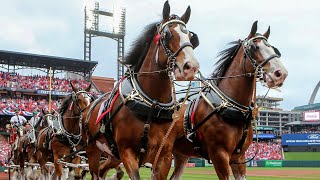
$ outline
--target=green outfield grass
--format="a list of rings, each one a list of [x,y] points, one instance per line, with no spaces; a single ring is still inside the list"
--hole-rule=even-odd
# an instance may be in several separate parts
[[[303,179],[314,180],[320,180],[320,168],[264,168],[260,167],[258,168],[247,168],[247,179],[250,180],[299,180]],[[181,180],[216,180],[218,179],[212,167],[198,167],[194,168],[186,168]],[[150,180],[150,175],[151,169],[140,168],[140,175],[142,180]],[[307,174],[298,172],[305,172],[310,170],[315,172]],[[125,180],[129,179],[126,173],[123,179]],[[112,175],[115,171],[112,170],[107,174]],[[90,176],[87,176],[87,179],[91,179]],[[171,176],[172,170],[171,168],[170,174]]]
[[[316,160],[314,161],[320,160],[320,152],[286,152],[284,153],[285,155],[285,160]]]

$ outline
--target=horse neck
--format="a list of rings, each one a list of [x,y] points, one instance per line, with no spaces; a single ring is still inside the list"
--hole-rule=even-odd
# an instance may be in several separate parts
[[[45,119],[41,120],[41,119],[38,121],[42,120],[40,121],[45,121],[45,122],[42,122],[42,126],[40,122],[35,129],[35,133],[36,137],[38,136],[39,132],[43,129],[48,126],[47,123],[45,123],[47,120]]]
[[[78,112],[75,105],[73,105],[73,109],[71,110],[67,109],[62,116],[62,122],[65,130],[69,132],[70,133],[79,133],[79,115],[78,115],[73,112]]]
[[[246,77],[233,78],[229,78],[223,79],[219,82],[218,87],[229,97],[240,104],[245,106],[249,106],[251,103],[253,92],[253,77],[249,77],[245,76]],[[243,63],[246,63],[246,71],[248,72],[252,72],[253,70],[252,65],[251,65],[249,60],[245,61],[243,52],[244,53],[242,48],[240,48],[239,51],[224,75],[225,76],[234,76],[242,74],[244,74]]]
[[[171,82],[167,74],[168,73],[153,73],[151,74],[140,74],[137,79],[140,86],[142,90],[149,98],[154,99],[162,103],[166,103],[171,102],[171,86],[172,88]],[[152,43],[144,60],[139,72],[149,72],[162,70],[159,66],[156,61],[157,45],[154,43]]]

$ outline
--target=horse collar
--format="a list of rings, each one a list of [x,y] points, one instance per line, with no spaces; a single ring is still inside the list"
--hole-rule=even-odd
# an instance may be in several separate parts
[[[127,102],[124,104],[130,109],[138,114],[142,115],[147,116],[150,109],[154,101],[145,94],[143,92],[138,83],[134,77],[131,76],[124,79],[119,86],[120,97],[121,97],[123,102]],[[175,106],[175,104],[173,98],[172,99],[171,102],[167,103],[162,103],[158,102],[155,108],[155,113],[154,113],[156,118],[167,119],[172,119],[171,115]],[[172,92],[172,98],[174,95]]]

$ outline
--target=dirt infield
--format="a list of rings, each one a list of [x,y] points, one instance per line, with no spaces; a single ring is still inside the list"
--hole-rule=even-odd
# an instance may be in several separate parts
[[[0,172],[0,180],[7,180],[8,178],[8,174],[3,172]]]

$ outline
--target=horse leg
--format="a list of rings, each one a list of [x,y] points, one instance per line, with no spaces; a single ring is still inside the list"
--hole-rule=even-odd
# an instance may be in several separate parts
[[[165,153],[167,154],[161,154],[157,163],[153,165],[153,171],[152,169],[151,179],[161,180],[166,180],[171,166],[172,158],[171,150],[167,150]],[[164,150],[163,151],[164,153]]]
[[[213,151],[209,151],[209,157],[212,161],[214,165],[214,168],[220,180],[227,180],[230,178],[229,161],[230,161],[229,154],[223,149],[216,149]]]
[[[116,168],[116,173],[114,174],[109,178],[107,179],[114,180],[119,180],[123,178],[124,173],[121,168],[121,167],[117,166],[122,162],[113,156],[109,155],[108,158],[105,163],[100,166],[100,177],[102,177],[102,179],[105,179],[107,174],[110,169],[115,168]]]
[[[187,163],[189,158],[186,156],[181,155],[176,153],[173,153],[174,159],[174,169],[173,173],[170,178],[170,180],[176,180],[180,179],[181,176],[185,168],[185,166]]]
[[[230,165],[234,176],[235,180],[246,180],[246,164],[244,163],[240,164],[232,164]],[[242,163],[240,162],[245,162],[245,158],[244,153],[241,157],[240,155],[239,162]]]
[[[124,175],[124,172],[120,166],[119,164],[115,169],[116,170],[116,174],[115,174],[118,180],[122,179]]]
[[[20,169],[20,177],[21,179],[25,179],[25,172],[24,168],[25,162],[25,156],[23,152],[20,152],[19,156],[19,160],[17,161],[19,161]]]
[[[100,151],[96,145],[97,144],[92,143],[91,144],[90,143],[86,149],[86,153],[88,157],[88,161],[90,173],[91,173],[92,179],[99,179],[99,164],[102,152]]]
[[[73,168],[74,172],[74,179],[78,180],[81,179],[81,175],[80,168]],[[81,158],[77,156],[72,160],[73,165],[74,164],[81,164]]]
[[[40,179],[49,179],[49,172],[46,166],[47,161],[46,158],[45,159],[42,155],[42,152],[38,151],[37,152],[37,159],[40,165],[41,169],[41,171],[43,178]]]
[[[128,149],[130,148],[122,150],[119,149],[120,159],[122,159],[127,173],[129,176],[131,180],[136,180],[141,179],[140,176],[139,172],[138,159],[133,149]]]
[[[62,165],[58,163],[58,160],[64,156],[62,155],[68,155],[70,152],[68,145],[67,147],[61,146],[59,142],[54,139],[53,139],[51,143],[52,143],[52,147],[54,160],[54,169],[53,179],[61,179],[62,175],[64,175],[63,167]]]

